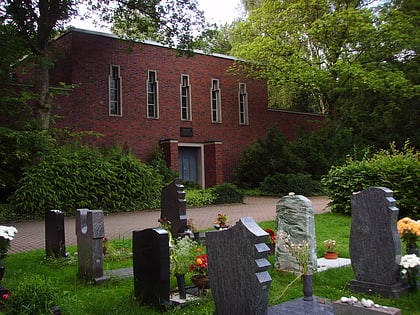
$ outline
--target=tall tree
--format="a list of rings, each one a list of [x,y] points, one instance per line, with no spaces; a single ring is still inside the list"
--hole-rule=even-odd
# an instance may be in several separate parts
[[[286,89],[291,97],[300,97],[304,95],[311,100],[311,104],[316,106],[318,112],[328,113],[333,120],[339,118],[340,104],[362,88],[371,92],[380,91],[383,96],[398,95],[409,98],[419,92],[419,86],[412,82],[401,69],[400,65],[413,59],[417,55],[413,45],[412,36],[418,36],[418,31],[409,20],[406,13],[387,3],[374,7],[360,0],[316,0],[312,1],[300,0],[264,0],[262,5],[250,11],[248,19],[240,23],[236,29],[232,38],[233,52],[236,56],[254,62],[247,70],[250,75],[266,78],[271,89]]]
[[[19,37],[23,39],[31,51],[31,61],[35,66],[32,85],[35,98],[33,102],[34,112],[40,127],[45,130],[49,128],[50,116],[52,101],[49,73],[52,64],[51,60],[52,54],[51,45],[53,37],[58,33],[71,18],[77,15],[80,10],[87,8],[86,18],[92,13],[96,13],[101,20],[115,24],[115,29],[123,36],[142,38],[152,37],[164,43],[187,51],[193,48],[195,36],[204,25],[203,13],[197,9],[197,0],[91,0],[87,1],[75,0],[39,0],[35,1],[5,0],[0,3],[1,25],[9,25],[15,29]]]

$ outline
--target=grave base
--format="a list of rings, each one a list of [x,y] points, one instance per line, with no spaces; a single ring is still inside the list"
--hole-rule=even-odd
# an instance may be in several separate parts
[[[363,306],[359,303],[351,305],[347,303],[343,303],[340,301],[334,301],[333,304],[334,315],[402,315],[401,310],[396,308],[390,307],[385,307],[383,306],[367,308]]]
[[[93,279],[94,284],[96,285],[109,280],[111,278],[107,276],[101,276],[103,277],[98,277]]]
[[[285,315],[283,314],[292,315],[303,315],[301,314],[310,315],[334,315],[333,306],[330,300],[314,296],[314,299],[311,301],[304,301],[303,298],[300,298],[283,303],[274,306],[268,307],[267,315]]]
[[[408,293],[408,285],[401,283],[397,283],[393,285],[387,285],[375,283],[360,281],[354,279],[349,282],[348,287],[351,290],[358,293],[377,294],[381,295],[382,297],[389,298],[397,298]]]

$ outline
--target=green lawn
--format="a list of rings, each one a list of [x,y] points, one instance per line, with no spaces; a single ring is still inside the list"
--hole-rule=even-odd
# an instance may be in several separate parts
[[[77,248],[69,247],[68,251],[72,254],[72,258],[55,260],[45,259],[45,250],[37,250],[8,256],[5,261],[7,272],[1,284],[12,292],[10,302],[14,299],[14,292],[19,292],[20,304],[27,304],[27,314],[36,314],[29,306],[38,303],[44,304],[43,296],[56,293],[56,300],[62,311],[62,315],[87,315],[122,314],[126,315],[135,314],[162,314],[147,305],[140,305],[133,297],[133,279],[113,279],[100,285],[94,285],[79,281],[76,276],[77,270],[77,260],[73,255]],[[354,277],[351,267],[343,267],[314,274],[314,295],[333,300],[338,299],[342,296],[352,296],[370,298],[379,304],[396,307],[402,309],[404,315],[420,315],[420,291],[415,294],[410,294],[398,299],[384,299],[379,297],[356,294],[346,288],[347,283]],[[324,249],[322,241],[328,238],[332,238],[338,240],[338,249],[341,257],[349,257],[348,242],[350,230],[350,218],[339,214],[328,213],[315,216],[318,251],[318,257],[322,256]],[[299,280],[294,284],[280,300],[279,296],[290,281],[294,280],[294,275],[283,272],[279,272],[271,267],[270,272],[273,280],[270,291],[269,304],[273,305],[302,296],[302,286]],[[105,260],[105,270],[132,266],[128,253],[131,247],[131,239],[111,241],[111,253]],[[171,314],[182,315],[194,314],[199,315],[213,314],[214,308],[210,292],[198,302],[194,302],[187,307],[167,311]],[[275,221],[260,223],[261,227],[275,229]],[[6,309],[1,310],[6,314],[12,314]],[[269,256],[270,261],[274,263],[274,256]],[[21,309],[18,314],[25,314],[25,310]],[[176,287],[174,278],[171,286]]]

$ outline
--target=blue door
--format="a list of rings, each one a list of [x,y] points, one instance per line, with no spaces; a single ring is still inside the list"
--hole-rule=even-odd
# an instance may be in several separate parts
[[[198,178],[197,174],[198,172],[197,168],[197,164],[198,148],[184,147],[179,147],[179,171],[181,178],[185,181],[198,182]]]

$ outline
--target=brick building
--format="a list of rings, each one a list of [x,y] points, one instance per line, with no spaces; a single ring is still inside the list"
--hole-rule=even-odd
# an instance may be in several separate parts
[[[156,43],[124,41],[114,35],[77,29],[72,29],[57,39],[57,44],[62,52],[51,75],[52,81],[76,84],[76,88],[68,95],[56,98],[57,107],[53,112],[63,117],[57,121],[56,127],[68,127],[76,131],[92,131],[106,135],[94,141],[99,145],[119,145],[130,149],[140,160],[147,161],[158,144],[164,149],[168,165],[179,173],[183,179],[199,182],[203,187],[210,187],[220,183],[232,181],[232,171],[246,146],[256,139],[265,137],[267,129],[275,124],[288,139],[294,139],[301,128],[311,131],[323,124],[324,116],[267,109],[267,91],[264,81],[249,78],[241,79],[225,72],[234,63],[234,57],[197,53],[192,57],[179,57],[173,50]]]

